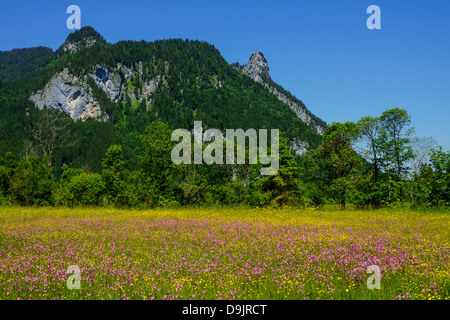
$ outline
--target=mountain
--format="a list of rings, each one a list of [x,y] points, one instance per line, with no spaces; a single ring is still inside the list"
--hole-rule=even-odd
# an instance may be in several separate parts
[[[252,54],[247,64],[241,67],[238,63],[232,64],[233,67],[262,85],[270,92],[274,94],[278,99],[291,108],[300,119],[309,126],[309,128],[318,134],[323,135],[326,126],[325,122],[310,112],[303,103],[303,102],[295,97],[281,86],[275,83],[270,77],[269,68],[267,61],[262,53],[258,51]],[[308,141],[302,141],[297,138],[293,138],[291,147],[294,149],[297,154],[301,155],[307,151],[310,146]]]
[[[267,90],[277,96],[277,98],[290,107],[302,121],[306,123],[312,129],[321,135],[323,135],[326,123],[311,113],[306,107],[303,102],[296,98],[289,92],[274,82],[270,77],[268,64],[264,56],[261,52],[257,51],[250,58],[247,64],[240,69],[242,73],[248,76],[257,82],[262,84]]]
[[[46,107],[60,111],[71,119],[70,127],[73,144],[58,151],[55,161],[57,167],[64,164],[77,167],[87,166],[91,171],[99,171],[101,158],[110,143],[123,144],[125,154],[132,165],[134,150],[139,147],[139,135],[151,121],[158,120],[168,123],[171,128],[185,128],[192,131],[194,120],[201,120],[205,128],[216,128],[222,130],[229,128],[280,129],[290,141],[293,149],[299,154],[319,144],[325,123],[310,112],[302,102],[271,80],[267,62],[261,52],[254,53],[246,66],[230,65],[213,45],[200,41],[173,39],[150,42],[124,41],[109,45],[92,27],[85,27],[70,34],[58,50],[51,52],[46,49],[23,49],[25,54],[1,53],[0,86],[0,111],[3,115],[0,121],[0,157],[9,151],[19,155],[25,148],[24,140],[32,139],[31,131],[40,111]],[[8,70],[16,70],[20,65],[27,66],[16,75],[8,75]]]
[[[106,40],[95,30],[92,27],[88,26],[84,27],[78,31],[71,33],[66,39],[65,43],[56,51],[59,55],[63,54],[67,52],[74,53],[82,49],[91,47],[95,44],[100,45],[107,45]]]

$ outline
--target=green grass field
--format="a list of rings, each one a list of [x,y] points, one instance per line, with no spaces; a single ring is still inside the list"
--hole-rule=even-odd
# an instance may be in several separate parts
[[[229,208],[158,210],[145,211],[96,208],[71,209],[61,208],[5,208],[0,208],[0,299],[439,299],[450,299],[450,252],[449,213],[443,211],[426,213],[404,210],[357,211],[353,210],[341,212],[335,208],[298,210],[293,208],[280,210]],[[78,265],[81,273],[81,289],[67,289],[66,281],[72,274],[66,273],[70,265]],[[367,279],[372,275],[365,272],[370,265],[380,266],[380,289],[367,289]]]

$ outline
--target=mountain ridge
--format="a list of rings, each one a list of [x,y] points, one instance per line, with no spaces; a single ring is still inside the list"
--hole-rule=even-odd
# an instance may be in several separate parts
[[[262,52],[257,51],[251,55],[247,64],[243,66],[237,66],[236,68],[257,82],[262,84],[265,88],[278,97],[280,101],[281,101],[290,107],[302,121],[306,123],[320,135],[323,135],[326,126],[325,122],[310,112],[303,103],[302,101],[296,98],[289,92],[276,83],[271,78],[268,63]]]
[[[207,129],[213,127],[222,130],[229,128],[255,129],[276,128],[283,132],[290,142],[292,148],[300,155],[319,144],[321,139],[320,135],[299,118],[293,110],[277,96],[267,89],[267,84],[281,92],[286,92],[271,80],[267,63],[267,73],[256,69],[254,75],[263,74],[259,82],[228,63],[213,45],[203,41],[175,39],[151,41],[120,41],[114,44],[107,43],[94,29],[85,27],[70,34],[62,45],[41,63],[40,59],[15,79],[6,81],[0,88],[0,109],[6,116],[0,120],[0,156],[11,150],[18,155],[24,147],[24,141],[32,138],[31,131],[40,111],[46,107],[64,112],[74,121],[71,125],[76,142],[75,146],[59,151],[55,165],[89,166],[95,172],[100,170],[98,158],[102,157],[109,143],[123,144],[126,156],[133,157],[133,150],[139,147],[137,137],[152,120],[165,121],[172,129],[181,128],[192,130],[194,121],[199,119]],[[11,60],[14,67],[20,66],[19,57]],[[11,129],[11,119],[17,119],[18,123]],[[85,136],[89,127],[89,139]],[[88,142],[95,138],[96,144]],[[8,139],[11,135],[15,136],[14,140]]]

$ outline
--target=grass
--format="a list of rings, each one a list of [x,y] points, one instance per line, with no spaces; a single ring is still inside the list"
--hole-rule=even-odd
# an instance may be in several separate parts
[[[280,210],[236,208],[192,208],[148,210],[123,210],[100,208],[0,208],[0,299],[450,299],[449,253],[450,249],[449,214],[445,212],[420,212],[403,209],[393,210],[361,211],[355,210],[341,211],[332,206],[322,210],[289,208]],[[81,272],[81,290],[69,290],[65,284],[70,275],[66,271],[70,265],[79,265]],[[371,264],[381,268],[381,289],[368,290],[366,283],[370,275],[366,271]]]

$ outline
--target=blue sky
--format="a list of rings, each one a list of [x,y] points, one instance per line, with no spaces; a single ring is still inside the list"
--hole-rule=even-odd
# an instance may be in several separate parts
[[[73,3],[81,7],[81,26],[90,25],[102,34],[108,42],[113,43],[122,40],[151,40],[173,38],[183,38],[205,40],[215,45],[228,62],[246,63],[254,51],[262,51],[268,61],[272,78],[303,101],[312,112],[327,122],[340,121],[356,121],[365,115],[378,116],[386,109],[397,107],[406,109],[412,115],[412,122],[418,136],[435,138],[447,151],[450,146],[450,0],[387,0],[253,1],[219,1],[215,0],[199,1],[75,1],[1,1],[0,5],[0,50],[44,45],[56,50],[71,31],[66,28],[66,8]],[[381,30],[370,30],[366,28],[367,7],[374,4],[381,8]]]

